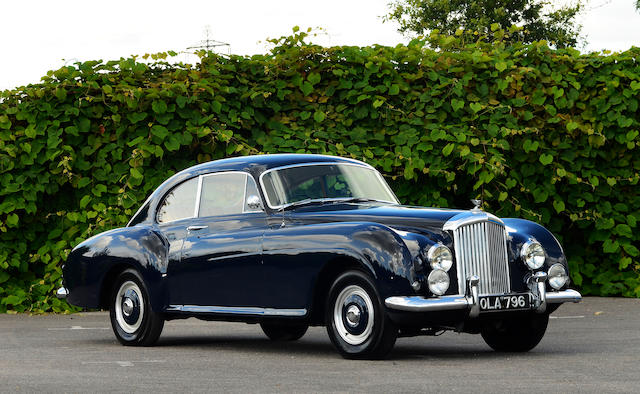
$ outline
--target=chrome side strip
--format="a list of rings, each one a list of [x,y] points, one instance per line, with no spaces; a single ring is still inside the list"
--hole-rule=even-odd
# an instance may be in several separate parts
[[[281,309],[252,307],[237,307],[215,306],[191,305],[170,305],[166,311],[169,312],[180,312],[203,313],[237,314],[242,315],[278,316],[304,316],[308,313],[306,309]]]

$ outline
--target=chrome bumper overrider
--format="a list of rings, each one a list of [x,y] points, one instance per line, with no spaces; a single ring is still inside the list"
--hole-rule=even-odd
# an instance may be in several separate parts
[[[390,297],[385,300],[385,304],[388,308],[396,310],[416,312],[428,312],[467,309],[469,310],[469,317],[477,317],[480,312],[480,307],[478,289],[479,278],[477,276],[469,277],[468,284],[468,296],[462,296],[458,295],[452,296],[443,296],[435,298],[427,298],[420,296],[398,296]],[[555,304],[559,303],[572,302],[576,303],[582,300],[581,294],[575,290],[553,291],[547,292],[545,286],[546,274],[540,273],[533,276],[530,281],[531,295],[533,300],[532,309],[539,313],[545,312],[547,304]]]
[[[60,299],[65,299],[68,295],[68,290],[64,287],[60,287],[56,292],[56,297]]]

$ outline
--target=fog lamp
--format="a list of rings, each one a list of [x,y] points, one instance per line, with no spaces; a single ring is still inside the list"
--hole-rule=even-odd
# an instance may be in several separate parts
[[[558,263],[553,265],[548,272],[548,282],[552,288],[557,290],[563,287],[567,283],[569,278],[565,269],[563,265]]]
[[[429,274],[428,279],[428,285],[429,289],[433,294],[438,295],[443,295],[447,290],[450,284],[450,280],[448,274],[443,270],[439,269],[435,269]]]

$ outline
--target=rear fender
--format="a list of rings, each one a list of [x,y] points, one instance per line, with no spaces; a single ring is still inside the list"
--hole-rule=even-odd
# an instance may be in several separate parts
[[[71,304],[88,308],[101,308],[101,294],[105,291],[110,291],[111,283],[105,283],[105,278],[113,278],[116,270],[123,270],[127,268],[134,268],[142,275],[149,292],[151,306],[154,311],[161,311],[166,303],[166,293],[162,278],[167,269],[167,245],[165,240],[157,233],[145,225],[115,229],[99,234],[85,241],[72,250],[63,269],[65,285],[69,292],[67,300]]]

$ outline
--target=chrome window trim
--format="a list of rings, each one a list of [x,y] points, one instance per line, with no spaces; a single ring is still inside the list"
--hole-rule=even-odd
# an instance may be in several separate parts
[[[180,312],[203,313],[216,313],[227,314],[250,315],[273,316],[305,316],[307,313],[307,309],[280,309],[272,308],[250,307],[239,307],[217,306],[195,305],[169,305],[166,311],[169,312]]]
[[[198,181],[194,211],[193,216],[181,218],[165,222],[159,222],[157,217],[158,215],[158,209],[162,204],[169,193],[180,185],[195,178],[195,177],[190,178],[180,183],[172,188],[162,196],[161,202],[156,207],[156,213],[154,219],[155,223],[159,225],[165,225],[188,219],[193,219],[198,218],[199,212],[203,178],[205,177],[222,174],[238,173],[245,175],[245,180],[243,204],[242,212],[233,214],[206,216],[208,217],[225,216],[243,214],[254,214],[264,212],[263,210],[251,211],[245,211],[244,203],[246,200],[246,189],[249,176],[253,179],[251,174],[245,171],[235,171],[221,171],[198,175]],[[262,198],[258,192],[258,196],[262,203]],[[256,183],[256,187],[258,190],[258,186]]]
[[[241,174],[245,175],[244,189],[243,193],[242,206],[242,212],[222,215],[217,215],[203,216],[206,217],[218,217],[234,215],[243,214],[252,214],[264,212],[260,210],[256,211],[245,211],[246,195],[248,178],[252,177],[251,174],[245,171],[240,171],[234,170],[232,171],[222,171],[204,174],[200,175],[201,180],[199,182],[198,197],[197,204],[197,208],[195,218],[199,218],[200,204],[200,200],[202,189],[202,178],[218,175],[235,174]],[[261,200],[262,202],[261,196],[257,195]]]
[[[203,177],[204,176],[200,175],[198,177],[198,183],[196,196],[196,200],[195,202],[193,218],[197,218],[198,217],[200,204],[201,194],[202,187]]]
[[[275,206],[271,205],[268,195],[264,186],[263,177],[267,174],[274,171],[299,167],[325,165],[340,165],[362,167],[372,170],[381,181],[385,188],[389,193],[389,194],[395,198],[395,201],[379,200],[380,201],[395,204],[399,204],[397,197],[379,172],[375,168],[368,164],[364,163],[338,162],[311,162],[307,163],[301,163],[276,167],[267,170],[262,173],[259,178],[260,188],[266,201],[268,207],[273,210],[278,210],[294,203],[283,204]],[[346,199],[346,197],[340,197],[342,198],[313,199],[320,201],[337,201]]]
[[[164,225],[187,219],[193,219],[195,216],[188,217],[184,217],[164,222],[160,222],[158,219],[159,212],[159,208],[161,207],[169,193],[170,193],[178,187],[196,178],[197,177],[193,177],[185,180],[176,185],[170,189],[164,194],[160,200],[159,204],[156,205],[155,210],[154,220],[156,224],[160,225]],[[199,192],[200,180],[198,180],[196,195],[196,200],[195,202],[197,207]]]

